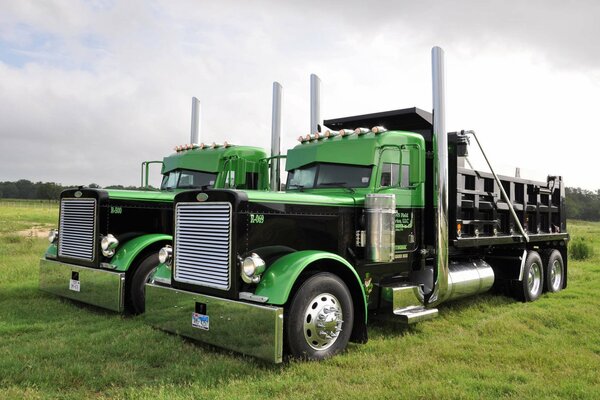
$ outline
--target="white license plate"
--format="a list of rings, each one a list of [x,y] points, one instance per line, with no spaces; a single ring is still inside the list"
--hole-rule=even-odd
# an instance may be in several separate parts
[[[195,313],[192,313],[192,326],[203,330],[209,330],[209,317],[210,316],[197,313],[193,312]]]
[[[80,281],[71,279],[70,281],[69,288],[71,290],[76,292],[80,292]]]

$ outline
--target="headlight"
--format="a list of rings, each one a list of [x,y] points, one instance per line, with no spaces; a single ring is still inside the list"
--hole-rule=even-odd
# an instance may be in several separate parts
[[[108,235],[102,237],[101,243],[101,247],[103,255],[106,257],[111,257],[115,254],[115,250],[119,243],[119,242],[112,234],[108,234]]]
[[[166,247],[161,248],[158,255],[160,263],[168,265],[170,265],[172,260],[172,248],[170,245],[164,246]]]
[[[55,243],[57,240],[59,236],[59,232],[57,229],[53,229],[49,231],[48,240],[51,243]]]
[[[252,252],[251,256],[245,258],[241,263],[241,274],[242,280],[246,283],[256,283],[260,282],[260,275],[265,271],[266,267],[265,262],[256,254]]]

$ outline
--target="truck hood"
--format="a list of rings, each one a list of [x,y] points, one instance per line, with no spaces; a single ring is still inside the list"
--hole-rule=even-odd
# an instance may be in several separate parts
[[[294,192],[278,192],[256,191],[246,191],[249,202],[279,203],[292,204],[314,205],[342,207],[352,207],[364,204],[364,194],[358,193],[349,193],[345,194],[335,193]]]
[[[183,190],[171,191],[153,191],[131,190],[105,189],[110,199],[119,200],[144,201],[157,202],[172,202],[176,194]]]

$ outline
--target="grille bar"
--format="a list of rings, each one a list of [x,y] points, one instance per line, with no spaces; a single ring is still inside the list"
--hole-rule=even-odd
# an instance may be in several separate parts
[[[175,223],[174,262],[174,279],[180,282],[225,290],[230,289],[231,275],[230,271],[231,235],[231,222],[232,208],[230,203],[221,202],[213,203],[178,203],[176,207]]]
[[[59,256],[66,257],[88,261],[93,261],[95,257],[95,231],[96,199],[62,199],[60,210],[60,225],[58,249]]]

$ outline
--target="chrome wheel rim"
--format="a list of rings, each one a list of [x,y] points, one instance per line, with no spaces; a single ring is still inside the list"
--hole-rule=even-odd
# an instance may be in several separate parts
[[[528,280],[528,286],[530,295],[535,295],[538,293],[541,286],[541,268],[538,263],[534,263],[529,267]]]
[[[315,297],[309,302],[304,314],[304,320],[303,329],[306,342],[310,347],[316,350],[324,350],[332,346],[337,340],[342,329],[343,317],[341,306],[337,298],[331,294],[327,293],[322,293]]]
[[[555,260],[552,264],[552,265],[550,269],[550,281],[551,287],[553,291],[558,291],[560,288],[562,284],[562,280],[563,272],[562,264],[557,260]]]

